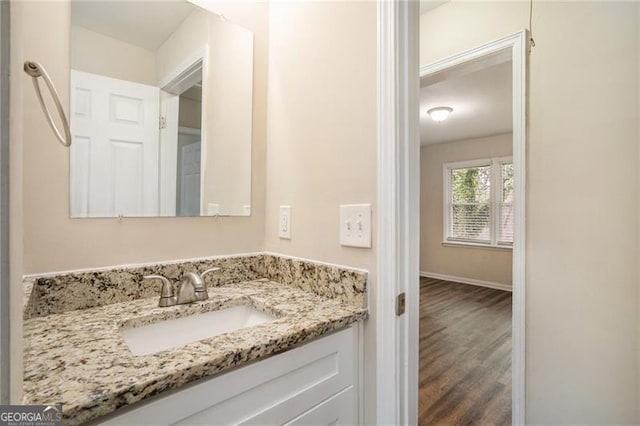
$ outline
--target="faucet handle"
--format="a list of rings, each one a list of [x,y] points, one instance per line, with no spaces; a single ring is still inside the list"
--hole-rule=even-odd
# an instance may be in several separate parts
[[[165,277],[160,275],[149,275],[142,278],[146,280],[158,279],[162,281],[161,296],[160,294],[159,306],[162,307],[172,306],[177,303],[177,299],[174,293],[173,286],[171,282]]]
[[[197,273],[188,273],[184,275],[191,279],[194,285],[195,289],[195,294],[196,300],[200,300],[200,301],[208,299],[208,293],[206,289],[206,284],[204,280],[205,275],[211,272],[219,271],[221,269],[218,267],[212,267],[199,274]]]
[[[200,275],[203,279],[205,275],[211,272],[216,272],[221,270],[221,268],[219,267],[213,267],[206,270],[200,274]]]

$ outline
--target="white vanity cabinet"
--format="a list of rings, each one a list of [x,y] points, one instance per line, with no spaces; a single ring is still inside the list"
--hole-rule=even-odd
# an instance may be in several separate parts
[[[362,354],[360,339],[360,323],[348,328],[320,338],[288,351],[208,379],[203,379],[182,388],[130,406],[100,420],[101,424],[136,425],[151,424],[158,425],[181,424],[225,425],[232,424],[324,424],[360,424],[360,390],[359,381],[361,376]]]

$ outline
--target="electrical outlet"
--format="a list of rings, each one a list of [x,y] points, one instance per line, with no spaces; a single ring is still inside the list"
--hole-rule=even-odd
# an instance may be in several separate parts
[[[285,239],[291,239],[291,206],[280,206],[279,223],[279,237]]]
[[[340,243],[344,246],[371,248],[371,204],[355,204],[351,205],[340,205]]]

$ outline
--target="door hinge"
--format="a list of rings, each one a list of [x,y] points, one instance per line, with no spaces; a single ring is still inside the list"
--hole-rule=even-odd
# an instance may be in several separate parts
[[[166,118],[164,116],[160,116],[159,119],[159,128],[160,130],[165,129],[167,124],[166,122]]]
[[[399,316],[403,315],[405,313],[406,305],[406,295],[403,291],[403,293],[398,294],[396,300],[396,315]]]

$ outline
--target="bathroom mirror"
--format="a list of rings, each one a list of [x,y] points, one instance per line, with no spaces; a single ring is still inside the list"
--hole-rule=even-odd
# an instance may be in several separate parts
[[[70,108],[72,139],[70,154],[70,187],[71,217],[200,216],[249,216],[251,211],[251,160],[253,85],[253,35],[251,31],[186,1],[71,1],[71,79]]]

